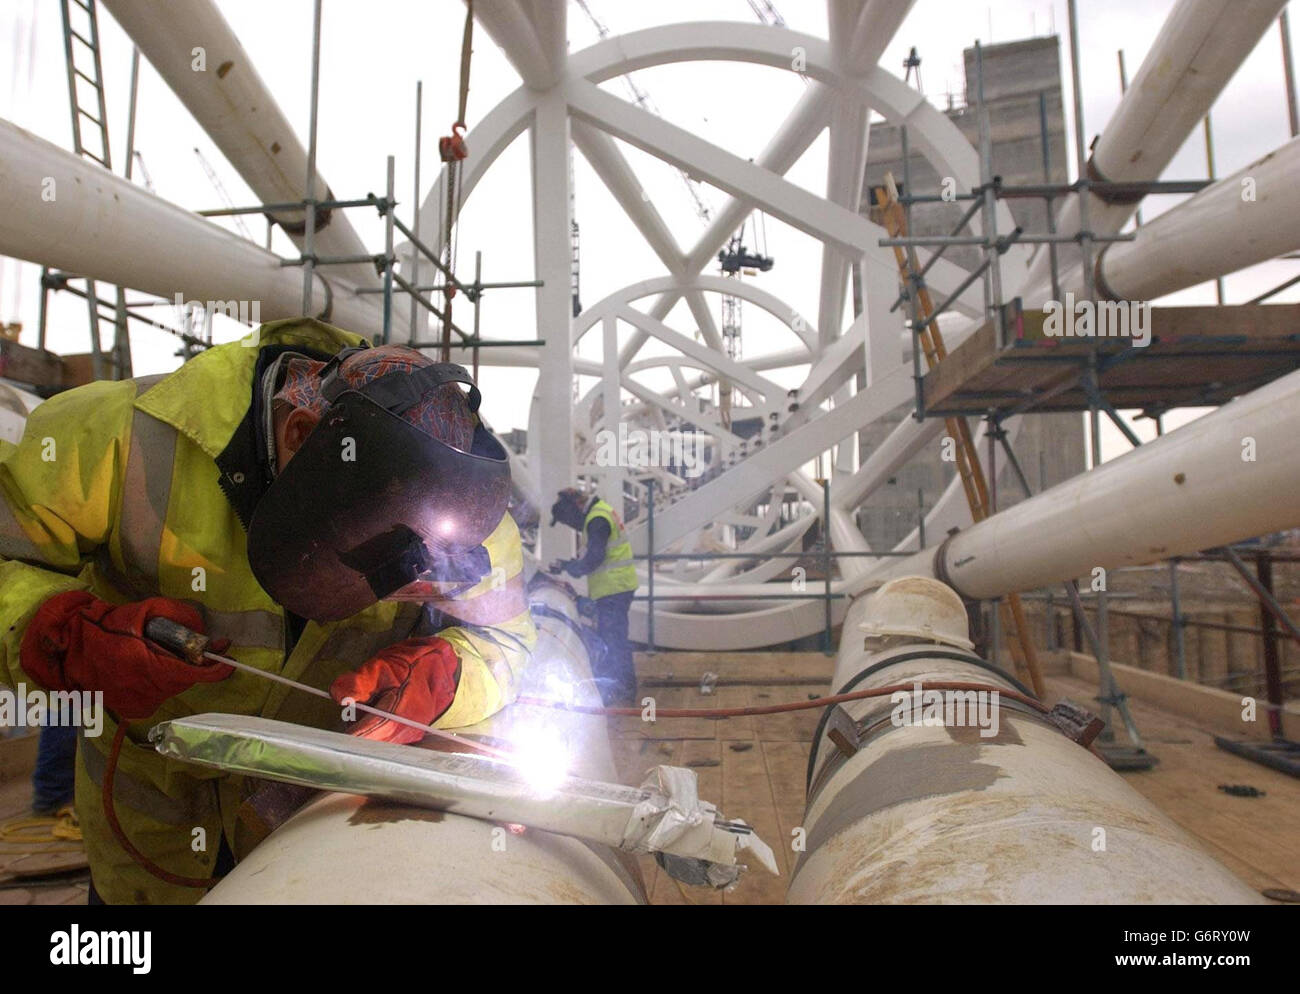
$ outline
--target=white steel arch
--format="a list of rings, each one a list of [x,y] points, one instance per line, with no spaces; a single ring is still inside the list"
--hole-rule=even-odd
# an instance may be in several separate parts
[[[857,211],[871,110],[908,127],[913,146],[963,189],[977,184],[976,154],[948,119],[876,62],[912,6],[912,0],[828,0],[828,39],[756,24],[705,22],[650,27],[567,54],[566,3],[478,0],[474,12],[524,80],[474,128],[463,178],[466,197],[511,141],[527,133],[531,144],[537,296],[537,327],[545,349],[486,349],[485,363],[539,367],[532,451],[514,461],[520,490],[538,506],[573,478],[591,440],[595,402],[649,427],[682,420],[714,435],[728,465],[705,483],[665,499],[657,521],[658,540],[696,549],[717,538],[702,531],[714,521],[742,532],[727,539],[759,555],[790,548],[811,526],[821,491],[801,468],[815,453],[834,453],[829,535],[839,550],[866,551],[851,514],[905,460],[935,439],[940,423],[904,421],[855,469],[852,432],[910,400],[909,372],[901,364],[899,316],[887,312],[896,290],[890,259],[876,245],[881,232]],[[252,245],[217,236],[210,224],[133,189],[118,197],[114,180],[7,125],[0,128],[0,166],[20,175],[39,160],[45,172],[85,179],[86,211],[75,216],[32,209],[30,198],[1,197],[0,252],[141,289],[165,284],[190,296],[229,296],[205,288],[286,281],[277,259]],[[1094,167],[1111,180],[1157,177],[1284,4],[1284,0],[1178,0],[1119,108],[1098,139]],[[796,51],[809,84],[753,162],[610,95],[599,83],[638,69],[701,60],[743,62],[790,71]],[[725,288],[701,271],[754,208],[771,213],[822,242],[822,271],[814,319],[797,327],[788,308],[748,283],[724,287],[780,319],[796,335],[793,349],[736,361],[726,355],[706,297]],[[1244,246],[1241,220],[1213,189],[1172,209],[1125,251],[1109,253],[1103,270],[1108,285],[1130,288],[1139,277],[1164,293],[1300,247],[1300,197],[1273,198],[1268,241]],[[612,294],[574,324],[568,299],[570,148],[581,152],[661,261],[667,275]],[[770,644],[811,632],[820,626],[822,606],[815,602],[769,603],[722,618],[695,613],[701,593],[770,593],[778,563],[771,559],[735,575],[738,564],[675,567],[660,577],[672,599],[658,632],[660,644],[713,648]],[[694,245],[681,246],[651,204],[616,140],[625,141],[732,194]],[[755,445],[691,399],[702,383],[719,381],[747,390],[773,423]],[[824,129],[830,129],[826,196],[816,196],[782,178]],[[1042,262],[1015,246],[1004,259],[1007,293],[1043,296]],[[229,141],[231,162],[254,187],[264,156],[247,146],[252,129],[235,128]],[[847,274],[860,266],[868,289],[865,313],[847,329],[840,327]],[[210,97],[190,90],[207,82],[174,72],[167,80],[210,132]],[[344,292],[335,298],[335,314],[359,331],[374,332],[374,307]],[[847,559],[834,589],[857,593],[883,572],[866,559]],[[933,534],[968,519],[952,487],[927,519]],[[1259,179],[1271,188],[1295,183],[1295,146],[1282,150]],[[806,363],[808,371],[793,403],[784,403],[769,371]],[[103,253],[121,231],[145,229],[158,237],[135,253]],[[1116,231],[1133,206],[1107,210],[1093,198],[1089,208],[1095,231]],[[1168,229],[1199,254],[1195,273],[1182,272],[1164,240]],[[440,176],[422,213],[422,242],[439,248],[432,222],[445,187]],[[804,515],[783,525],[772,509],[788,489],[805,501]],[[266,292],[264,318],[292,313],[298,294]],[[575,355],[575,344],[597,326],[603,339],[600,361]],[[965,274],[942,260],[929,274],[940,295]],[[636,377],[651,368],[668,370],[675,386],[658,395]],[[601,381],[575,409],[573,387],[577,374]],[[651,336],[674,346],[672,357],[638,355]],[[1074,196],[1064,202],[1057,230],[1070,231],[1080,203]],[[682,299],[696,328],[670,328],[670,314]],[[563,537],[542,528],[539,552],[549,559]],[[189,267],[176,264],[175,244],[198,245]],[[251,79],[248,100],[273,107],[272,98]],[[956,312],[979,318],[974,290]],[[989,523],[970,534],[988,537],[1011,525]],[[1210,211],[1231,237],[1195,219]],[[1127,463],[1134,474],[1152,458],[1140,451]],[[212,0],[187,0],[187,8],[211,13]],[[616,331],[622,320],[635,329],[621,346]],[[996,559],[1006,537],[980,547]],[[633,521],[633,542],[644,546],[642,523]],[[1240,528],[1277,524],[1258,515]],[[864,372],[867,387],[854,394],[852,380]],[[1185,429],[1189,443],[1209,429]],[[631,306],[654,294],[646,311]]]
[[[846,46],[785,30],[730,23],[684,24],[653,28],[599,43],[543,71],[535,59],[536,28],[524,30],[528,11],[507,4],[490,5],[485,23],[524,77],[525,84],[494,110],[468,137],[479,152],[461,180],[466,199],[498,153],[527,128],[533,133],[536,168],[538,117],[546,106],[557,122],[561,95],[570,137],[659,257],[669,275],[612,293],[573,324],[555,308],[538,314],[546,339],[569,343],[567,355],[542,359],[544,386],[535,400],[529,433],[541,449],[527,461],[537,471],[541,500],[575,471],[574,446],[590,458],[594,432],[628,413],[618,398],[625,391],[642,400],[637,412],[660,424],[665,415],[715,435],[719,450],[735,460],[736,437],[713,419],[692,414],[667,398],[655,398],[632,378],[639,369],[670,368],[678,397],[692,390],[680,370],[691,365],[729,389],[733,385],[754,404],[745,412],[787,422],[785,391],[757,373],[753,361],[738,363],[726,357],[704,291],[732,292],[766,309],[794,331],[821,389],[791,422],[793,435],[740,463],[666,510],[667,541],[686,540],[706,522],[719,521],[727,507],[790,481],[803,496],[816,496],[816,488],[796,467],[812,452],[846,447],[856,428],[908,399],[902,369],[877,370],[864,394],[853,398],[849,384],[871,350],[850,339],[818,367],[818,356],[837,345],[849,264],[893,268],[887,256],[874,251],[881,231],[857,211],[869,107],[906,126],[940,169],[968,187],[977,183],[976,156],[956,127],[912,90],[872,64],[879,48],[873,44],[859,65],[845,65]],[[687,61],[730,59],[788,69],[795,49],[801,52],[814,83],[758,162],[750,163],[604,92],[596,83],[636,69]],[[757,206],[824,242],[823,273],[817,329],[759,288],[699,273],[740,218]],[[617,137],[732,193],[733,200],[692,250],[682,252],[610,136]],[[617,319],[636,329],[615,362],[607,355],[601,360],[601,381],[569,412],[556,382],[574,376],[573,347],[594,327],[607,328]],[[832,131],[833,158],[827,199],[809,194],[779,176],[827,125]],[[862,27],[873,18],[901,20],[910,4],[835,4],[858,39],[888,40]],[[866,551],[848,508],[834,508],[830,531],[836,548]],[[685,297],[703,344],[662,323],[676,302]],[[636,361],[637,351],[653,336],[683,354],[675,361]],[[939,293],[956,285],[963,272],[941,260],[931,272]],[[442,177],[431,191],[422,218],[442,199]],[[562,537],[542,535],[538,550],[544,558]],[[568,204],[567,187],[547,194],[550,205]],[[652,293],[659,295],[647,313],[629,306]],[[859,320],[848,333],[867,339],[867,323]],[[900,325],[877,332],[896,344]],[[518,357],[492,353],[486,361],[518,362]],[[832,396],[836,409],[808,415]],[[731,569],[703,570],[712,580],[726,577]],[[772,567],[760,567],[746,576],[771,576]],[[591,417],[597,398],[604,400],[600,418]],[[600,475],[606,487],[616,485],[607,471]],[[849,560],[856,575],[868,564]],[[963,301],[958,311],[975,310]]]

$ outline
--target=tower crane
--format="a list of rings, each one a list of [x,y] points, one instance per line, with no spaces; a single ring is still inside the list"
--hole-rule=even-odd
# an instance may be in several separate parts
[[[193,150],[209,181],[216,191],[224,206],[228,208],[234,208],[235,204],[215,171],[199,148],[195,147]],[[236,224],[245,238],[252,241],[253,237],[242,216],[235,213],[233,217]]]

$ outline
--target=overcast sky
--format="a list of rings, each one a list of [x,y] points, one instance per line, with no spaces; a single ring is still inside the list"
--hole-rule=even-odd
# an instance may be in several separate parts
[[[340,197],[383,191],[385,156],[395,154],[401,216],[410,217],[415,83],[424,82],[424,187],[433,176],[437,138],[454,118],[463,6],[458,0],[324,0],[319,168]],[[698,63],[647,70],[636,77],[666,118],[745,158],[757,155],[805,85],[792,73],[748,65]],[[943,107],[946,91],[963,89],[962,50],[976,40],[997,43],[1056,33],[1060,34],[1067,114],[1071,105],[1065,0],[920,0],[881,60],[897,74],[910,46],[919,48],[926,94]],[[71,145],[59,6],[46,0],[7,0],[0,4],[0,115],[65,148]],[[146,62],[141,75],[136,142],[160,196],[193,210],[220,205],[192,149],[201,149],[238,205],[255,203],[250,190]],[[465,205],[458,252],[462,278],[470,278],[475,249],[483,250],[487,280],[532,278],[527,138],[523,135],[499,160]],[[311,0],[220,0],[218,5],[305,144],[310,76]],[[1120,100],[1116,50],[1122,44],[1132,78],[1173,4],[1172,0],[1080,0],[1085,130],[1091,140]],[[1271,28],[1212,110],[1220,176],[1243,167],[1289,138],[1277,28]],[[627,284],[662,274],[663,268],[579,154],[575,159],[576,216],[582,232],[582,299],[589,305]],[[816,315],[821,248],[810,238],[768,217],[765,246],[777,263],[759,282],[803,314]],[[589,0],[590,8],[616,33],[677,20],[756,20],[746,0]],[[682,247],[690,248],[703,229],[679,175],[642,152],[622,146]],[[114,166],[123,166],[131,43],[106,11],[100,11]],[[481,28],[476,34],[468,117],[471,127],[520,83],[517,75]],[[535,371],[487,369],[482,376],[485,412],[498,430],[526,424]],[[36,267],[0,263],[0,319],[25,322],[24,342],[34,345],[38,294]],[[485,337],[530,338],[536,334],[530,290],[490,291],[481,314]],[[85,309],[65,294],[53,304],[49,345],[59,352],[87,351]],[[1297,261],[1259,266],[1227,279],[1227,301],[1242,302],[1296,274]],[[176,339],[144,327],[133,335],[136,372],[147,373],[174,368]],[[792,29],[825,37],[825,5],[817,0],[777,0],[776,5]],[[770,318],[748,307],[745,328],[745,354],[754,355],[789,345]],[[823,134],[787,176],[818,195],[824,192],[827,142]],[[1165,178],[1204,177],[1203,138],[1198,130],[1175,159]],[[569,47],[576,51],[597,41],[596,30],[576,4],[569,4]],[[350,211],[350,220],[368,246],[378,252],[384,239],[381,221],[374,211]],[[1213,302],[1212,284],[1167,298],[1169,303]],[[1149,220],[1181,198],[1149,198],[1143,210]],[[690,334],[695,326],[682,306],[668,323]],[[702,197],[714,208],[727,199],[720,191],[702,186]],[[1106,437],[1107,454],[1125,450],[1122,440]],[[288,255],[292,244],[277,233],[275,247]],[[264,223],[249,219],[256,239],[264,237]],[[802,375],[798,368],[779,378],[792,385]],[[1300,300],[1295,287],[1275,300]],[[626,98],[619,80],[605,87]]]

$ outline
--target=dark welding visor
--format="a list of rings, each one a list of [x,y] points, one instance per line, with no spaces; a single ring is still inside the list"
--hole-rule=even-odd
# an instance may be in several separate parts
[[[580,495],[570,491],[561,491],[558,498],[551,506],[551,513],[550,526],[554,527],[557,521],[575,529],[581,531],[585,517],[584,498]]]
[[[274,600],[293,613],[318,622],[347,618],[419,579],[443,585],[473,585],[492,572],[483,543],[504,516],[510,493],[510,476],[505,449],[482,425],[476,425],[470,452],[461,451],[421,431],[399,416],[431,387],[446,382],[473,383],[465,371],[451,363],[387,374],[358,389],[338,388],[342,381],[323,376],[331,404],[314,430],[264,494],[253,513],[248,532],[249,561],[256,579]],[[470,410],[478,407],[478,392],[470,389]]]

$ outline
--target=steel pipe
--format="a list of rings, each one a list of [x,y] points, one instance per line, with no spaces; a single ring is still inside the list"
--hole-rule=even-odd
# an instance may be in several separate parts
[[[1285,6],[1285,0],[1181,0],[1170,13],[1112,117],[1094,144],[1088,170],[1091,178],[1117,182],[1156,181],[1194,129],[1199,126],[1215,100]],[[1115,234],[1133,214],[1140,200],[1112,204],[1091,193],[1087,214],[1093,234]],[[1051,284],[1048,252],[1041,248],[1031,259],[1022,286],[1046,294]],[[1055,227],[1062,235],[1079,231],[1080,207],[1078,194],[1064,200]]]
[[[937,581],[908,578],[854,604],[848,613],[833,681],[833,693],[906,684],[908,691],[838,705],[822,720],[809,766],[809,800],[801,827],[804,834],[787,895],[787,902],[801,904],[953,903],[1008,904],[1265,903],[1094,754],[1071,739],[1036,709],[1007,697],[1024,689],[956,643],[965,637],[966,617],[959,597]],[[915,685],[950,681],[980,688],[963,697],[946,696],[941,711],[925,711],[939,691],[915,692]],[[917,634],[929,624],[929,637]]]
[[[306,196],[308,153],[231,28],[212,0],[172,0],[163,6],[151,0],[101,0],[104,5],[264,205],[302,201]],[[343,211],[319,211],[311,250],[321,257],[370,255]],[[360,286],[379,285],[374,266],[350,264],[331,267],[330,272],[345,282]],[[275,214],[275,219],[300,248],[304,247],[304,215],[302,210]],[[332,199],[329,185],[317,170],[314,185],[316,200]],[[195,45],[202,47],[203,69],[197,72]]]
[[[1294,195],[1295,177],[1300,174],[1300,138],[1296,138],[1233,174],[1213,184],[1139,228],[1134,241],[1110,244],[1097,262],[1098,292],[1117,300],[1148,301],[1199,283],[1212,280],[1255,264],[1300,249],[1300,203]]]
[[[245,303],[254,322],[302,315],[302,276],[296,268],[282,266],[280,257],[8,122],[0,121],[0,254],[157,295],[171,302],[178,293],[186,300]],[[329,315],[330,323],[368,336],[382,331],[379,311],[354,293],[350,285],[316,275],[311,316]]]
[[[1300,374],[1298,370],[1094,469],[1047,490],[957,534],[939,548],[888,564],[870,574],[873,585],[895,576],[923,574],[939,575],[969,599],[986,599],[1088,575],[1092,569],[1146,564],[1300,525],[1300,505],[1278,496],[1300,492]]]
[[[636,861],[612,848],[531,829],[518,834],[485,820],[396,804],[378,804],[350,795],[326,794],[294,815],[251,852],[204,899],[204,904],[635,904],[647,901]],[[617,781],[604,718],[515,703],[483,722],[457,732],[506,742],[520,749],[557,749],[568,755],[570,772],[594,780]],[[576,704],[599,705],[599,696],[591,682],[586,650],[574,620],[577,616],[573,595],[545,579],[529,590],[539,637],[522,693],[546,697],[569,696]]]

